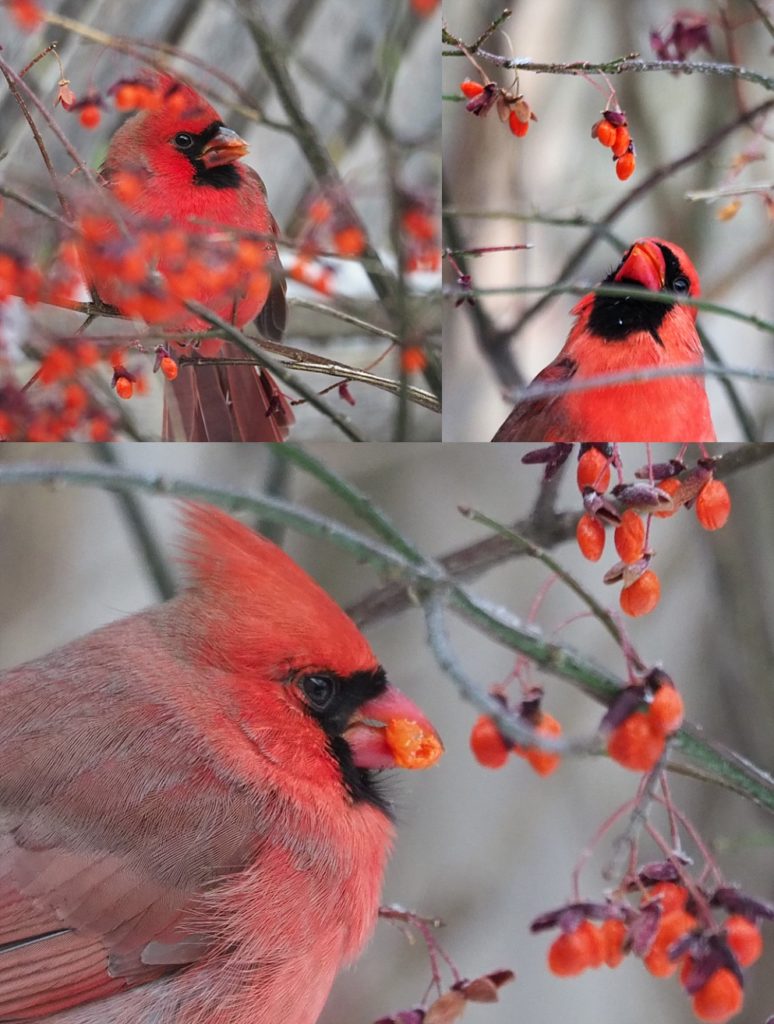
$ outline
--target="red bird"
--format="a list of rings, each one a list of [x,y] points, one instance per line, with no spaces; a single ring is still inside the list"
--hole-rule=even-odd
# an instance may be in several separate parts
[[[424,767],[440,756],[441,744],[423,713],[388,681],[367,642],[347,615],[284,553],[220,511],[189,505],[185,557],[190,582],[174,600],[113,623],[0,677],[0,1021],[61,1024],[314,1024],[339,968],[359,954],[376,922],[383,871],[393,832],[389,805],[375,779],[376,771],[393,765]],[[395,743],[390,730],[397,724],[408,727]]]
[[[246,142],[224,124],[216,110],[190,87],[163,74],[154,83],[162,102],[157,108],[140,110],[117,130],[110,143],[102,173],[109,187],[122,180],[122,173],[139,179],[142,186],[127,199],[120,189],[116,191],[131,215],[139,221],[172,224],[195,236],[225,229],[254,232],[265,238],[265,264],[250,281],[227,291],[202,285],[198,292],[187,295],[241,328],[256,318],[260,333],[271,340],[281,341],[286,319],[285,285],[272,236],[278,232],[276,223],[267,206],[265,186],[255,171],[240,161],[248,151]],[[199,441],[282,441],[295,417],[269,373],[244,365],[183,366],[165,401],[163,438]],[[211,341],[200,344],[198,355],[244,358],[244,353],[232,343]],[[121,309],[121,282],[97,279],[93,280],[101,297]],[[183,330],[209,330],[211,325],[187,312],[168,326]],[[172,269],[172,257],[162,252],[156,267],[163,276]],[[191,353],[191,345],[179,345],[177,351]]]
[[[638,240],[625,254],[619,266],[602,282],[631,285],[631,295],[621,296],[586,295],[572,310],[577,319],[559,355],[534,379],[533,384],[556,384],[657,367],[702,365],[703,351],[695,324],[697,307],[679,305],[680,296],[697,297],[700,293],[699,277],[686,253],[673,243],[654,238]],[[618,441],[712,441],[716,439],[702,376],[674,376],[532,398],[528,394],[513,410],[492,439],[496,441],[584,441],[604,439]],[[644,289],[674,294],[674,303],[657,303],[648,301]]]

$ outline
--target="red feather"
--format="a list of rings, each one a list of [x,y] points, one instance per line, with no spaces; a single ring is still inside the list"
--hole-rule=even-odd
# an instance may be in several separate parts
[[[639,290],[622,300],[588,294],[572,310],[577,319],[560,353],[534,380],[533,384],[554,384],[658,367],[702,365],[703,351],[695,325],[696,307],[679,305],[680,294],[696,297],[701,293],[697,273],[684,251],[672,243],[655,238],[636,241],[608,280],[658,291],[675,291],[674,305],[647,303]],[[673,376],[531,398],[528,391],[495,434],[492,441],[715,441],[715,435],[702,376]]]
[[[269,340],[281,340],[285,325],[285,283],[274,240],[278,228],[267,206],[265,187],[256,172],[239,160],[248,147],[232,131],[223,128],[219,113],[190,87],[167,76],[159,76],[158,87],[165,100],[158,109],[144,109],[130,118],[114,133],[102,171],[110,188],[123,172],[140,178],[143,188],[123,203],[137,221],[177,224],[188,234],[205,234],[222,228],[249,231],[265,237],[265,263],[236,291],[202,285],[190,297],[241,328],[257,318],[259,328]],[[183,365],[176,380],[167,386],[163,435],[166,440],[252,441],[283,440],[294,420],[291,409],[269,375],[250,366],[202,367]],[[196,351],[202,357],[246,358],[236,345],[216,339],[202,342]],[[101,298],[122,309],[122,281],[93,278]],[[210,329],[212,325],[182,309],[180,315],[164,326],[187,331]],[[173,269],[169,256],[161,255],[157,267],[162,276]],[[219,124],[221,128],[214,147],[203,153],[202,146],[211,142]],[[193,142],[182,150],[175,141],[182,134]],[[174,345],[178,353],[193,354],[190,345]]]
[[[357,738],[374,729],[359,721],[385,722],[393,714],[432,728],[415,705],[383,679],[371,648],[345,613],[284,553],[219,511],[192,505],[186,510],[188,586],[176,599],[100,629],[42,658],[0,676],[0,1022],[40,1020],[55,1024],[315,1024],[338,969],[359,953],[374,927],[393,826],[380,803],[353,795],[329,737],[309,707],[301,681],[311,674],[335,674],[350,717],[338,739],[361,770],[396,762]],[[357,689],[381,677],[381,694]]]

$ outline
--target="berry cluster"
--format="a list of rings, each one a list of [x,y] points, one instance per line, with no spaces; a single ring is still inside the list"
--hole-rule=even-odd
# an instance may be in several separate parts
[[[466,78],[460,85],[460,90],[467,99],[466,110],[477,116],[486,116],[492,109],[496,109],[501,121],[507,123],[513,135],[520,138],[527,134],[531,121],[538,121],[536,116],[523,96],[504,89],[488,79],[482,83]]]
[[[602,112],[602,117],[592,126],[591,135],[595,138],[605,147],[611,149],[615,166],[616,174],[620,181],[626,180],[633,174],[636,165],[634,145],[629,131],[627,119],[625,113],[619,110],[612,110],[608,109]]]
[[[547,776],[557,769],[561,759],[558,753],[532,746],[526,748],[510,742],[502,736],[495,722],[489,716],[483,715],[476,720],[470,735],[470,746],[475,759],[485,767],[496,769],[503,768],[511,752],[523,758],[538,775]],[[558,738],[562,733],[561,724],[550,714],[542,710],[540,696],[533,694],[522,701],[517,710],[519,722],[530,730],[536,738]],[[507,710],[507,704],[502,695],[497,695]]]
[[[650,974],[663,979],[679,972],[680,984],[691,998],[693,1014],[701,1021],[722,1024],[741,1011],[743,1004],[743,969],[752,965],[762,954],[763,942],[758,921],[774,918],[774,907],[744,895],[738,889],[720,884],[711,892],[686,873],[685,866],[673,858],[644,866],[616,890],[605,903],[576,902],[541,915],[531,923],[531,931],[537,932],[558,927],[561,931],[548,950],[548,965],[553,974],[564,977],[575,976],[590,968],[615,967],[628,955],[639,957]]]
[[[684,716],[683,701],[671,678],[662,669],[653,668],[640,680],[634,681],[620,692],[610,704],[600,726],[601,733],[607,737],[607,751],[610,757],[625,767],[638,772],[648,771],[655,766],[664,753],[667,739],[681,727]]]
[[[584,512],[576,526],[576,540],[584,558],[597,562],[604,552],[607,526],[614,526],[614,544],[620,560],[603,576],[606,583],[622,582],[619,607],[628,615],[634,617],[647,614],[655,608],[660,598],[660,580],[650,567],[654,554],[648,542],[653,518],[666,518],[675,514],[680,507],[693,508],[700,526],[708,530],[720,529],[726,522],[730,513],[731,501],[726,485],[714,477],[715,460],[702,457],[690,471],[680,458],[666,463],[646,466],[636,472],[634,482],[626,483],[612,444],[581,444],[576,481],[583,497]],[[556,445],[530,454],[522,461],[557,465],[567,457],[572,446]],[[611,468],[616,465],[620,482],[610,490]]]

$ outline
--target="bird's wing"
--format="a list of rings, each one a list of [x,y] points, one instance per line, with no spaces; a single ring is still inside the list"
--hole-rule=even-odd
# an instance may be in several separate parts
[[[525,398],[514,408],[493,437],[493,442],[528,441],[556,441],[572,439],[567,437],[568,427],[562,415],[562,405],[557,396],[547,396],[531,399],[528,388]],[[530,386],[537,384],[559,384],[571,380],[577,369],[577,364],[571,357],[561,355],[537,375]]]
[[[152,648],[154,671],[168,675],[186,670],[150,634],[143,636],[135,616],[133,632],[120,623],[84,639],[30,665],[0,676],[0,973],[0,1022],[36,1019],[146,981],[203,957],[219,933],[217,914],[202,916],[202,900],[217,894],[218,885],[256,859],[261,845],[261,796],[213,766],[217,761],[204,739],[140,687],[133,660]]]

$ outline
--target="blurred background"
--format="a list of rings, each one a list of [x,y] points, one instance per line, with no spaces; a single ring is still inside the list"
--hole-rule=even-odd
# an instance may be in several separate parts
[[[538,117],[524,138],[515,138],[493,110],[485,119],[466,112],[464,103],[445,100],[443,114],[445,244],[455,249],[531,243],[532,250],[490,254],[466,262],[476,288],[546,285],[554,281],[567,257],[588,235],[588,222],[597,221],[659,168],[693,150],[716,130],[771,97],[761,86],[716,75],[675,76],[662,72],[617,75],[610,78],[629,122],[638,160],[633,177],[619,182],[609,153],[589,133],[607,102],[604,79],[521,72],[519,88]],[[600,234],[573,275],[574,282],[597,283],[617,264],[624,250],[637,238],[659,235],[684,247],[699,272],[705,299],[772,320],[774,305],[770,283],[774,272],[772,217],[774,157],[766,123],[759,120],[756,129],[740,128],[684,169],[664,178],[611,224],[615,239]],[[573,322],[569,312],[578,297],[558,294],[513,337],[513,328],[538,295],[506,295],[478,298],[483,321],[467,307],[445,303],[444,344],[445,399],[444,440],[489,440],[513,405],[502,397],[506,388],[530,381],[559,351]],[[670,36],[670,21],[682,5],[663,0],[623,4],[606,0],[584,5],[582,18],[572,0],[524,0],[485,45],[490,52],[542,62],[607,61],[634,53],[647,60],[657,58],[649,40],[651,30]],[[699,0],[684,17],[705,16],[712,53],[703,48],[689,54],[687,60],[731,61],[770,75],[772,39],[747,0],[712,4]],[[774,370],[773,336],[730,318],[701,312],[698,320],[726,364]],[[503,0],[444,0],[444,17],[450,34],[471,44],[503,10]],[[757,439],[774,439],[774,391],[771,384],[735,380],[735,385],[753,421]],[[745,437],[718,380],[708,377],[707,386],[718,437],[725,441]],[[459,82],[479,77],[465,58],[443,57],[443,96],[460,97]],[[727,220],[734,197],[689,202],[687,192],[762,185],[762,193],[740,195],[737,213]],[[481,339],[500,339],[499,376],[482,353]],[[500,85],[513,89],[514,74],[481,62],[486,73]],[[727,34],[722,21],[738,28]]]
[[[504,1024],[567,1020],[570,1006],[574,1024],[652,1024],[653,1019],[688,1024],[695,1019],[676,979],[655,980],[634,959],[571,979],[555,979],[544,964],[550,936],[528,934],[530,920],[569,898],[572,866],[603,820],[634,793],[638,776],[596,757],[566,761],[553,776],[541,780],[518,758],[496,773],[478,766],[467,747],[476,712],[460,698],[426,646],[423,616],[416,607],[365,629],[390,678],[420,703],[445,738],[447,752],[437,769],[391,780],[398,807],[399,835],[383,898],[446,921],[439,939],[469,978],[505,966],[517,971],[517,982],[502,990],[500,1004],[468,1009],[470,1024]],[[728,525],[718,533],[705,534],[690,511],[653,524],[652,540],[662,584],[662,602],[652,615],[625,624],[643,660],[667,668],[684,693],[689,718],[769,772],[772,768],[772,696],[774,569],[770,555],[774,523],[774,447],[761,462],[726,479],[734,504]],[[11,666],[157,600],[149,574],[115,497],[99,489],[1,485],[4,467],[33,462],[65,468],[96,464],[94,447],[3,445],[0,456],[0,668]],[[530,514],[542,469],[520,464],[523,446],[315,445],[311,451],[363,490],[426,555],[441,555],[487,536],[487,530],[459,516],[457,505],[470,505],[505,523]],[[734,794],[677,776],[672,781],[676,803],[690,816],[718,858],[726,878],[763,899],[772,900],[772,819]],[[383,922],[360,964],[340,977],[322,1024],[366,1024],[419,1002],[430,977],[422,944],[409,945],[398,930]],[[255,492],[278,482],[270,445],[113,446],[112,455],[137,472]],[[380,584],[374,572],[336,549],[288,531],[286,549],[346,607]],[[536,623],[620,676],[624,661],[600,626],[585,618],[566,624],[583,609],[559,583],[549,590]],[[497,567],[472,585],[476,592],[524,617],[548,575],[542,565],[520,558]],[[514,668],[514,656],[450,617],[451,640],[467,671],[482,688],[504,680]],[[574,737],[588,736],[599,722],[600,708],[562,681],[535,673],[546,688],[546,706]],[[764,959],[747,972],[746,1006],[739,1020],[762,1023],[773,1010],[774,929],[769,924]],[[614,560],[611,544],[599,564],[586,563],[570,540],[553,552],[597,598],[615,608],[619,591],[602,585],[602,575]],[[282,487],[295,502],[358,527],[346,509],[307,477],[293,472]],[[174,501],[139,496],[153,530],[167,552],[177,532]],[[607,847],[586,868],[581,879],[583,896],[597,900],[605,888],[600,873],[610,851]],[[558,510],[578,510],[579,500],[570,461],[559,489]],[[645,445],[629,445],[622,452],[627,479],[646,461]],[[658,460],[676,454],[670,445],[655,449]]]
[[[402,212],[416,205],[428,214],[431,231],[436,232],[440,193],[439,6],[420,0],[254,0],[252,9],[267,19],[279,56],[285,58],[306,117],[329,152],[385,266],[395,273],[397,239],[409,255],[411,240],[400,228]],[[0,30],[4,57],[18,72],[50,43],[57,40],[64,71],[78,100],[93,90],[100,95],[119,79],[141,73],[145,56],[188,76],[251,147],[246,161],[259,172],[267,187],[270,207],[286,239],[299,240],[310,230],[309,207],[323,194],[324,184],[313,173],[259,57],[239,5],[225,0],[123,0],[86,0],[74,4],[60,0],[41,0],[40,7],[51,19],[25,33],[6,6],[0,6]],[[313,277],[321,278],[321,264],[335,271],[331,297],[295,281],[290,282],[291,313],[285,343],[363,369],[389,348],[387,339],[293,302],[300,300],[324,303],[400,335],[400,341],[440,348],[440,308],[428,295],[438,296],[438,267],[407,273],[403,287],[403,329],[396,332],[396,314],[379,301],[358,260],[323,260],[313,265]],[[412,402],[404,409],[394,394],[356,381],[348,388],[357,405],[349,406],[335,391],[336,377],[301,372],[318,389],[333,385],[329,400],[370,439],[440,440],[440,414]],[[0,88],[0,137],[4,141],[0,182],[56,209],[51,183],[32,135],[11,93]],[[94,169],[102,162],[109,139],[123,119],[108,97],[96,130],[82,128],[78,114],[54,105],[61,70],[51,53],[31,67],[25,78],[81,155]],[[25,245],[28,254],[47,264],[57,243],[46,221],[6,198],[0,228],[0,245]],[[152,440],[160,437],[160,376],[155,375],[149,395],[121,403],[105,387],[103,400],[128,418],[136,439]],[[339,429],[316,410],[303,405],[296,408],[295,438],[344,439]],[[57,171],[69,175],[73,164],[45,125],[41,130]],[[51,307],[45,325],[59,331],[75,330],[83,319]],[[394,349],[372,371],[393,381],[401,377],[399,349]],[[131,325],[103,318],[89,329],[90,334],[131,333]],[[286,270],[296,261],[296,247],[284,245],[280,251]],[[422,373],[412,372],[408,382],[426,390],[430,387]],[[230,77],[246,99],[239,105]]]

